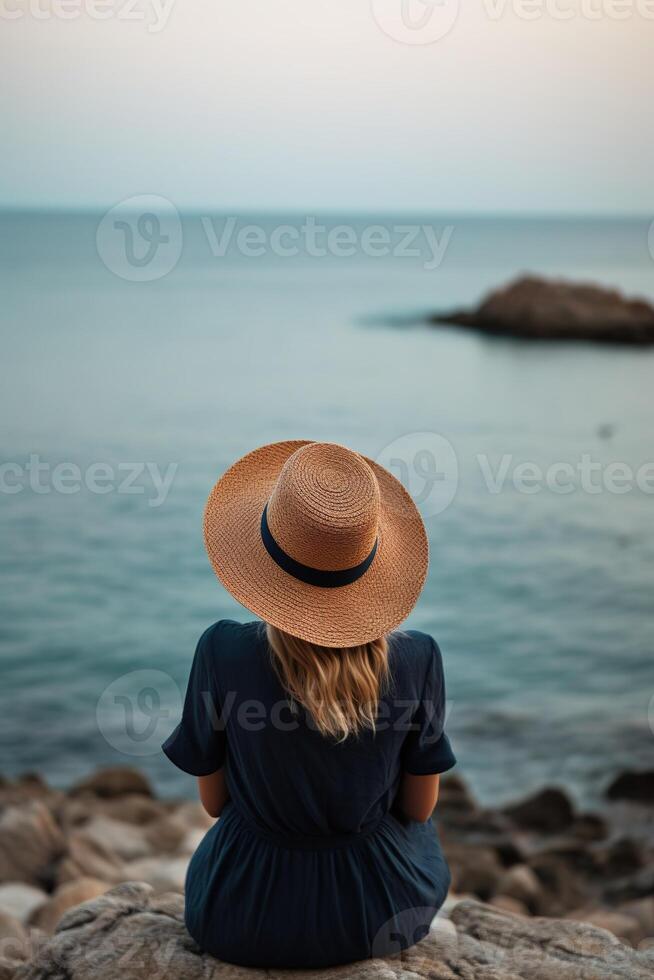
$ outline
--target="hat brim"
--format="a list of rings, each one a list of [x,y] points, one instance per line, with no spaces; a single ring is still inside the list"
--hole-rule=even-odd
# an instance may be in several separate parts
[[[372,460],[362,456],[372,469],[379,484],[381,505],[377,553],[368,570],[354,583],[334,588],[325,588],[307,584],[284,571],[267,552],[261,537],[261,515],[289,455],[312,440],[294,440],[270,444],[257,449],[238,460],[217,482],[209,495],[204,514],[204,538],[209,559],[218,578],[236,600],[263,620],[292,635],[326,647],[348,647],[367,643],[393,630],[406,618],[420,595],[428,570],[428,541],[421,517],[412,499],[400,482],[387,470]]]

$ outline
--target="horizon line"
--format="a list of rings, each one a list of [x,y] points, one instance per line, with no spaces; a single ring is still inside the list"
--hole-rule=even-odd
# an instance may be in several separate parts
[[[637,211],[535,211],[512,209],[500,211],[472,210],[440,210],[432,208],[409,208],[403,211],[397,208],[381,209],[350,209],[294,207],[288,209],[240,207],[225,208],[212,205],[181,207],[175,206],[180,216],[191,217],[218,216],[223,217],[318,217],[354,217],[367,218],[378,216],[385,218],[427,216],[441,219],[512,220],[570,221],[579,220],[622,220],[652,222],[654,214]],[[113,204],[83,204],[79,205],[59,204],[14,204],[0,202],[0,215],[47,215],[51,216],[76,215],[94,216],[101,215],[122,202],[118,201]]]

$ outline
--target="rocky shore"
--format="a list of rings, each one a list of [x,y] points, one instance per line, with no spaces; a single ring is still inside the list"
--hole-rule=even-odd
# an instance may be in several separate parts
[[[654,977],[654,773],[624,773],[610,785],[603,813],[579,813],[563,790],[551,788],[500,809],[480,807],[458,775],[444,779],[436,815],[453,876],[452,896],[428,936],[412,949],[392,957],[322,972],[316,976],[450,980],[456,978],[568,980]],[[238,980],[257,974],[203,957],[184,929],[182,893],[187,862],[212,821],[197,802],[158,800],[141,772],[123,768],[98,771],[64,793],[35,776],[0,783],[0,980],[72,980],[155,977],[160,980],[208,977]]]
[[[534,276],[524,276],[489,294],[476,309],[440,313],[430,317],[430,322],[459,325],[472,328],[488,333],[532,340],[587,340],[611,343],[645,345],[654,344],[654,308],[644,300],[625,298],[620,292],[589,284],[546,279]]]

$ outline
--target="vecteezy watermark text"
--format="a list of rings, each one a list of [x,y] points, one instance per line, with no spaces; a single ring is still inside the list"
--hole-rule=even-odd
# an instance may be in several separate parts
[[[96,705],[96,719],[100,732],[111,746],[126,755],[143,756],[159,752],[162,740],[172,732],[176,721],[182,716],[182,697],[176,682],[163,671],[145,668],[131,671],[116,678],[102,692]],[[257,699],[242,699],[234,689],[225,691],[218,702],[212,690],[197,691],[197,709],[207,735],[224,733],[229,727],[255,734],[271,729],[284,733],[295,731],[304,726],[317,731],[316,723],[309,710],[298,704],[289,696],[270,704]],[[384,698],[372,707],[375,718],[375,730],[419,734],[421,745],[435,745],[441,738],[452,707],[452,702],[437,703],[433,700]]]
[[[520,20],[531,21],[546,18],[558,21],[567,21],[577,18],[593,21],[599,21],[605,19],[617,21],[626,20],[636,15],[648,20],[654,20],[654,0],[483,0],[483,9],[490,20],[498,21],[509,11]]]
[[[67,21],[77,20],[82,17],[97,21],[104,21],[112,19],[124,22],[146,22],[149,34],[159,33],[166,27],[176,0],[0,0],[0,20],[14,21],[29,18],[40,21],[58,20]]]
[[[289,698],[283,698],[269,705],[257,699],[240,700],[237,691],[226,691],[220,706],[216,702],[212,691],[202,691],[201,697],[208,722],[214,731],[223,731],[230,722],[242,730],[254,733],[263,731],[269,726],[279,731],[295,731],[303,724],[310,728],[318,730],[310,711]],[[444,726],[451,709],[451,702],[441,706],[432,700],[385,698],[370,706],[375,714],[375,731],[420,732],[422,745],[431,745],[437,743],[443,734]]]
[[[104,495],[110,493],[143,495],[150,491],[149,507],[158,507],[166,501],[178,468],[179,463],[168,463],[163,469],[155,462],[122,462],[115,464],[104,461],[93,462],[83,468],[71,461],[61,461],[55,464],[44,460],[37,454],[30,454],[26,462],[14,460],[0,462],[0,494],[13,495],[26,491],[41,495],[53,493],[68,495],[80,493],[83,489],[93,494]]]
[[[454,226],[450,224],[437,227],[424,223],[326,223],[310,215],[293,222],[254,223],[234,215],[217,217],[207,215],[186,218],[185,228],[200,220],[200,241],[214,259],[221,260],[233,255],[255,260],[268,256],[280,259],[346,259],[358,256],[374,259],[387,258],[415,261],[426,271],[433,271],[441,267],[454,232]],[[148,282],[162,278],[174,269],[182,254],[184,231],[179,213],[172,202],[158,194],[140,194],[120,201],[104,214],[96,229],[96,244],[98,255],[107,268],[122,279],[134,282]]]
[[[478,452],[471,455],[463,469],[466,480],[476,483],[480,479],[484,491],[492,495],[513,492],[523,495],[533,495],[545,492],[561,495],[580,493],[591,495],[606,493],[616,495],[635,493],[654,495],[654,460],[645,460],[636,465],[619,459],[599,460],[587,451],[574,460],[554,460],[547,462],[519,458],[510,453],[498,455]],[[452,443],[444,436],[433,431],[408,432],[388,444],[376,455],[376,461],[393,473],[409,493],[424,517],[433,517],[447,509],[455,498],[460,486],[460,459]]]
[[[593,495],[605,492],[618,495],[632,492],[637,489],[646,494],[654,494],[654,461],[646,461],[636,468],[625,462],[616,460],[606,463],[593,459],[591,454],[585,452],[574,464],[567,461],[555,461],[545,467],[533,461],[521,461],[516,463],[512,454],[505,454],[494,465],[486,454],[477,454],[476,458],[488,492],[497,495],[510,483],[517,492],[524,494],[535,494],[545,489],[558,494],[570,494],[578,490]]]
[[[594,22],[603,20],[622,21],[637,17],[646,20],[654,20],[654,0],[477,0],[482,13],[489,21],[498,22],[508,15],[520,20],[530,22],[548,19],[559,22],[570,21],[574,19]],[[448,35],[455,26],[461,5],[461,0],[371,0],[372,16],[382,31],[394,40],[407,45],[425,45],[432,44]]]
[[[433,271],[441,265],[454,230],[451,224],[439,230],[428,224],[372,224],[359,228],[354,225],[341,223],[329,226],[318,222],[315,217],[307,216],[301,224],[280,224],[269,229],[257,224],[244,224],[237,217],[232,216],[220,220],[202,216],[202,225],[213,256],[220,259],[233,251],[245,257],[257,258],[269,254],[283,258],[291,258],[303,255],[313,258],[335,257],[346,258],[359,254],[372,258],[386,257],[422,259],[422,268]]]

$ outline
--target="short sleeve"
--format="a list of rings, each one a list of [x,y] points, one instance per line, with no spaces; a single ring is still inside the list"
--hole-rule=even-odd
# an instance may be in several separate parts
[[[162,746],[163,751],[170,761],[184,772],[197,776],[209,775],[223,767],[226,755],[226,738],[211,660],[212,642],[214,627],[210,627],[202,636],[197,645],[187,688],[181,721]]]
[[[445,730],[446,696],[441,654],[436,642],[429,636],[430,648],[430,657],[420,701],[413,717],[411,728],[405,739],[402,752],[402,764],[405,771],[414,775],[424,775],[442,773],[452,768],[457,763]]]

